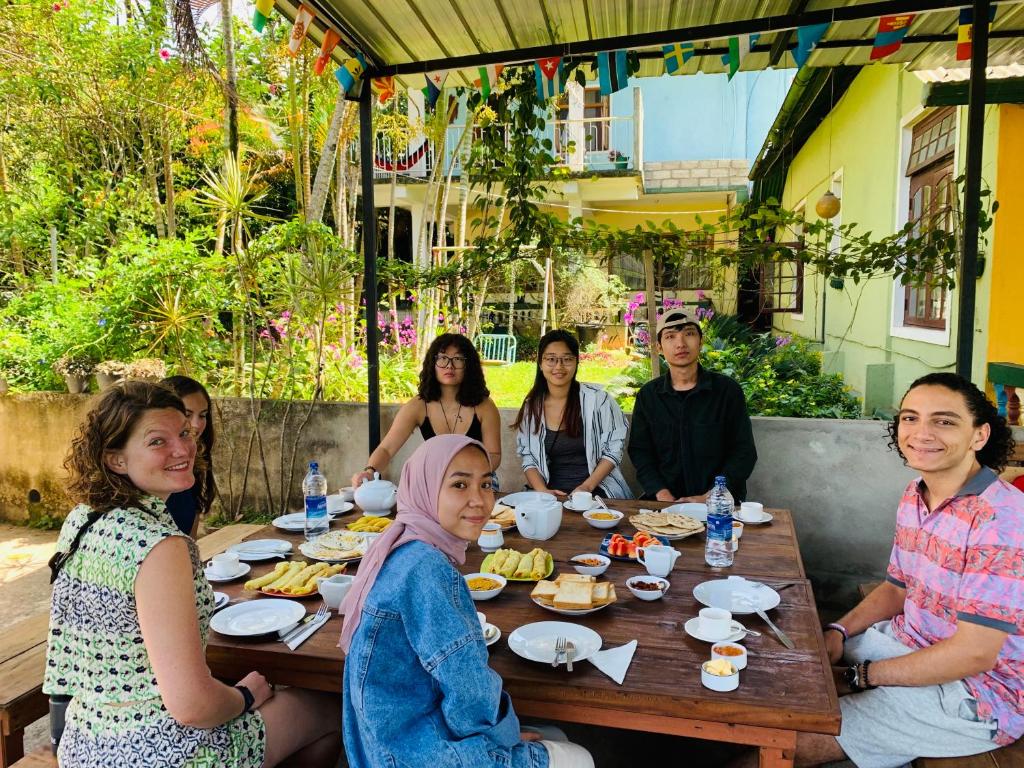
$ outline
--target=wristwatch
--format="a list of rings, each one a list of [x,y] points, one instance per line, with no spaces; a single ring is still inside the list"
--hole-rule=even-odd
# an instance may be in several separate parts
[[[853,692],[859,692],[865,690],[861,685],[862,681],[860,670],[860,666],[857,664],[853,664],[847,668],[843,674],[844,680]]]
[[[241,714],[243,715],[249,713],[253,708],[255,701],[254,696],[248,687],[241,685],[236,685],[235,688],[241,692],[244,702],[244,707]]]

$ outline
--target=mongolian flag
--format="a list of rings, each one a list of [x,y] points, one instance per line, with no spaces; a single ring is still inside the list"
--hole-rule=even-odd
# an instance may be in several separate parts
[[[797,46],[793,53],[794,58],[799,69],[805,65],[811,53],[814,49],[829,27],[828,22],[797,28]]]
[[[880,17],[876,34],[870,56],[870,61],[879,60],[899,50],[916,14],[906,13],[904,14],[896,14]]]
[[[256,0],[252,24],[253,28],[258,32],[262,32],[269,18],[274,6],[274,0]]]
[[[961,61],[970,60],[972,55],[973,25],[973,8],[965,8],[960,10],[957,34],[956,55],[956,60]],[[995,16],[996,7],[991,7],[989,22],[991,24]]]
[[[316,75],[322,75],[326,66],[330,60],[331,55],[334,49],[340,41],[340,35],[332,29],[327,29],[324,36],[321,46],[321,51],[314,65],[314,71]]]
[[[496,84],[504,68],[504,65],[496,64],[477,68],[481,78],[474,81],[474,85],[480,90],[484,99],[488,98],[492,90]]]
[[[552,57],[535,60],[535,74],[538,99],[542,101],[559,96],[564,89],[563,76],[563,69],[560,57]]]
[[[428,112],[433,112],[448,74],[447,70],[443,70],[425,73],[426,85],[422,92],[424,93],[426,108]]]
[[[335,76],[346,95],[352,95],[357,89],[357,85],[360,81],[366,66],[365,58],[357,52],[354,57],[346,60],[344,64],[335,70]]]
[[[731,82],[731,80],[739,69],[742,60],[751,50],[756,44],[759,38],[760,34],[751,34],[728,38],[728,53],[722,56],[722,60],[723,64],[727,64],[729,69],[728,78]]]
[[[315,17],[314,12],[304,5],[300,5],[296,15],[290,38],[288,44],[289,54],[293,57],[297,56],[307,33],[309,27],[312,23]]]
[[[665,64],[665,71],[670,75],[678,75],[683,74],[683,65],[694,55],[694,44],[691,42],[686,42],[663,46],[663,56]]]
[[[395,94],[395,84],[393,76],[380,77],[373,78],[371,82],[373,91],[378,94],[378,100],[380,104],[387,103]]]
[[[607,96],[622,89],[627,87],[629,77],[627,51],[623,50],[597,53],[597,58],[600,92],[601,96]]]

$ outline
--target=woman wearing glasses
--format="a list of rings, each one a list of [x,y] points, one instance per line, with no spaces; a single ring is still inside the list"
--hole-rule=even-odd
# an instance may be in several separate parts
[[[383,473],[417,427],[424,440],[443,434],[460,434],[481,442],[487,450],[492,469],[496,471],[501,461],[500,417],[497,408],[489,396],[479,355],[470,340],[461,334],[446,333],[437,337],[429,347],[421,370],[417,395],[402,406],[386,436],[369,458],[366,468],[352,476],[352,486],[357,487],[365,480],[372,479],[375,472]]]
[[[619,468],[627,432],[626,420],[614,399],[598,386],[578,382],[576,378],[580,346],[576,338],[564,330],[553,330],[540,339],[535,381],[512,426],[517,430],[517,448],[529,486],[535,490],[566,494],[576,491],[585,491],[608,498],[633,498]]]

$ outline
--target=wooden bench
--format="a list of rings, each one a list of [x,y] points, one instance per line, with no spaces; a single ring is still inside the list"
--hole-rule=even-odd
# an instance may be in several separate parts
[[[48,714],[48,698],[41,692],[45,665],[45,645],[49,617],[47,612],[16,623],[0,640],[0,768],[7,768],[23,757],[23,735],[25,727]]]
[[[56,758],[49,749],[42,751],[37,751],[25,756],[13,764],[12,768],[57,768],[58,764]]]

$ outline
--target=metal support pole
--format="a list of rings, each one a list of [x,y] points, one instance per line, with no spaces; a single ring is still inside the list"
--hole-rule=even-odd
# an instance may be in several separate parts
[[[972,54],[967,114],[967,142],[965,171],[963,245],[959,283],[959,301],[956,366],[957,374],[972,380],[979,231],[979,216],[984,125],[987,56],[988,52],[990,0],[973,0]]]
[[[374,141],[372,121],[372,89],[365,83],[359,98],[361,191],[362,203],[362,242],[364,257],[364,278],[363,285],[365,302],[367,375],[368,379],[368,427],[369,453],[373,452],[380,442],[379,344],[377,318],[378,301],[376,259],[377,253],[376,230],[376,214],[374,202]]]

